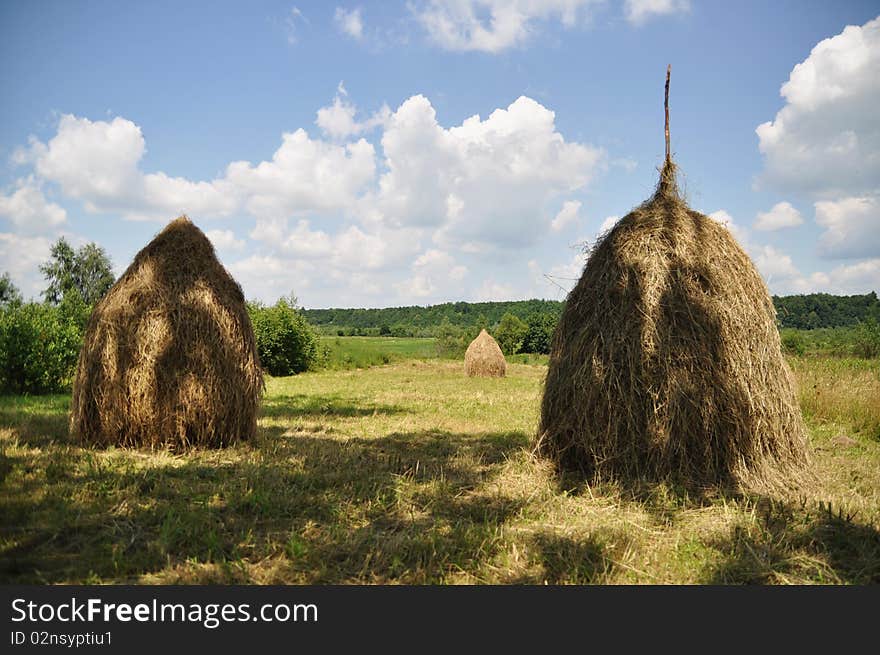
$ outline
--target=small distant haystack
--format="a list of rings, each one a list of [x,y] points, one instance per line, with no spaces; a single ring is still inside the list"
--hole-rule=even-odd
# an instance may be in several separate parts
[[[672,480],[690,487],[722,486],[761,488],[786,487],[807,460],[805,433],[792,377],[783,359],[773,304],[760,274],[726,227],[686,206],[676,186],[676,171],[667,149],[667,157],[655,195],[622,219],[594,245],[579,281],[570,293],[553,340],[542,405],[538,449],[564,470],[574,470],[598,480]]]
[[[110,445],[185,448],[196,446],[220,447],[255,436],[256,416],[263,382],[252,329],[241,288],[218,261],[210,241],[185,215],[170,223],[143,250],[95,308],[88,323],[74,381],[70,433],[84,443],[100,446]]]
[[[480,333],[469,345],[465,354],[465,369],[468,376],[493,377],[504,377],[506,373],[506,361],[502,352],[496,341],[484,328]]]

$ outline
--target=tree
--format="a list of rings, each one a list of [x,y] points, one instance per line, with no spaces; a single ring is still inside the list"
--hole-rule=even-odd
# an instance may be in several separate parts
[[[558,319],[554,314],[543,312],[545,313],[533,314],[528,321],[528,327],[522,347],[522,352],[549,354],[552,340]]]
[[[274,306],[266,307],[257,302],[248,303],[248,310],[253,327],[256,344],[262,368],[273,376],[288,376],[317,367],[324,355],[319,338],[297,307],[294,295],[279,300]]]
[[[58,305],[68,293],[76,292],[86,305],[92,306],[107,292],[114,282],[111,262],[104,249],[94,243],[87,244],[75,251],[65,238],[61,237],[52,247],[49,261],[39,267],[49,285],[42,295],[49,303]]]
[[[18,288],[14,285],[8,272],[5,272],[0,279],[0,308],[21,304],[23,300],[22,296]]]
[[[502,350],[507,355],[511,355],[520,352],[524,342],[528,329],[528,325],[517,317],[510,313],[505,313],[495,331],[495,338]]]

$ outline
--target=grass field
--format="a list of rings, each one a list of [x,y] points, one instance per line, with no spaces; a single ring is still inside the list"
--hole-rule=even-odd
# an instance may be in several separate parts
[[[434,339],[418,338],[368,337],[341,337],[323,336],[320,343],[328,349],[328,356],[325,363],[326,367],[334,370],[364,368],[383,365],[408,359],[425,359],[436,358],[438,355]]]
[[[459,361],[409,359],[413,343],[389,365],[365,369],[325,371],[268,381],[258,441],[228,449],[184,454],[112,449],[99,451],[80,448],[65,439],[69,396],[0,398],[0,583],[26,583],[861,583],[880,582],[880,381],[876,362],[803,358],[793,360],[811,436],[816,481],[791,497],[711,495],[696,499],[664,485],[636,489],[559,480],[546,465],[530,456],[545,366],[511,364],[506,380],[467,379]]]

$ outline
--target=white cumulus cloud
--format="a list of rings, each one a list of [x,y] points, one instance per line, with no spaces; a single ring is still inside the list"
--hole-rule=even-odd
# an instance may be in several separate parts
[[[342,82],[340,82],[337,89],[337,93],[332,104],[318,109],[316,123],[323,132],[331,138],[340,140],[355,136],[383,125],[387,122],[391,112],[388,106],[384,105],[370,117],[361,121],[356,120],[357,107],[347,99],[347,92]]]
[[[624,13],[627,21],[635,25],[640,25],[655,17],[677,13],[686,12],[690,10],[690,4],[689,0],[627,0],[624,4]]]
[[[599,229],[598,234],[603,234],[615,226],[619,219],[620,216],[612,215],[605,218]]]
[[[33,162],[35,174],[41,179],[58,184],[64,196],[80,200],[89,212],[118,212],[127,218],[165,220],[184,213],[200,216],[226,216],[235,209],[236,201],[223,181],[193,182],[183,178],[171,177],[162,172],[145,174],[138,167],[145,150],[145,143],[141,128],[131,121],[117,116],[111,121],[95,121],[67,114],[61,117],[55,136],[45,143],[33,139],[28,159]]]
[[[20,290],[25,298],[37,298],[46,285],[38,266],[49,259],[52,242],[49,238],[38,236],[32,237],[11,233],[0,233],[0,262],[3,262],[3,269],[0,273],[8,272],[13,282]]]
[[[57,204],[48,201],[38,183],[31,177],[17,181],[15,190],[8,195],[0,195],[0,217],[8,219],[22,231],[30,233],[42,233],[50,229],[56,228],[66,222],[67,218],[66,210]]]
[[[757,126],[759,148],[765,159],[765,169],[758,180],[763,184],[784,190],[799,191],[826,197],[859,194],[877,189],[880,173],[880,74],[880,16],[862,26],[848,26],[839,34],[815,45],[807,59],[795,66],[780,92],[787,102],[773,120]]]
[[[832,201],[820,201],[815,203],[816,222],[826,229],[820,237],[820,253],[824,256],[832,258],[855,258],[880,256],[880,199],[876,196],[864,196],[862,197],[848,197]]]
[[[520,97],[506,109],[496,109],[484,120],[477,116],[470,117],[459,126],[446,129],[438,124],[434,109],[424,96],[414,96],[406,101],[391,115],[382,138],[387,172],[382,175],[375,203],[376,213],[386,224],[435,228],[434,241],[442,247],[467,245],[476,252],[485,244],[505,247],[527,245],[547,230],[547,205],[562,195],[585,186],[604,162],[605,154],[601,149],[566,141],[555,129],[555,114],[530,98]]]
[[[566,201],[551,223],[551,229],[557,232],[562,230],[569,225],[577,221],[579,211],[582,203],[578,201]]]
[[[234,232],[230,230],[224,230],[215,229],[205,231],[205,234],[212,243],[216,249],[230,251],[241,251],[245,246],[245,242],[235,236]]]
[[[303,128],[283,135],[282,143],[270,161],[263,161],[255,165],[245,161],[233,162],[228,166],[225,179],[235,192],[245,198],[245,207],[254,217],[277,218],[314,211],[343,210],[351,206],[357,197],[374,178],[376,165],[374,147],[364,139],[343,145],[337,145],[310,138]]]
[[[414,16],[426,31],[433,42],[444,49],[454,51],[477,51],[497,53],[524,43],[535,33],[541,21],[557,20],[565,27],[572,27],[578,22],[579,16],[588,5],[599,4],[596,0],[430,0],[411,5]]]
[[[787,202],[781,202],[776,204],[768,212],[759,212],[757,215],[754,228],[762,231],[772,231],[784,228],[798,226],[804,222],[799,211]]]

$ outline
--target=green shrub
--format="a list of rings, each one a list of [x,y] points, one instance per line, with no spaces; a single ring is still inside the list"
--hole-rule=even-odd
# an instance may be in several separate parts
[[[459,358],[463,356],[468,346],[476,335],[462,328],[451,324],[446,317],[438,328],[435,342],[438,356],[445,358]]]
[[[801,356],[805,354],[806,350],[806,340],[803,335],[799,331],[791,329],[783,329],[781,332],[781,342],[784,352],[789,354]]]
[[[88,315],[87,308],[71,303],[57,307],[46,304],[32,303],[13,304],[0,311],[0,389],[5,392],[18,393],[47,393],[63,391],[69,389],[78,357],[82,339],[82,314]]]
[[[880,357],[880,323],[872,317],[870,317],[859,324],[854,331],[854,342],[853,347],[854,353],[857,357],[866,358],[875,358]]]
[[[512,355],[521,352],[523,344],[529,329],[527,324],[511,313],[505,313],[495,331],[495,338],[499,345],[505,355]]]
[[[283,298],[270,308],[259,303],[248,303],[248,309],[253,326],[258,353],[262,369],[274,376],[287,376],[317,368],[326,357],[326,349],[321,346],[318,336],[291,299]]]

